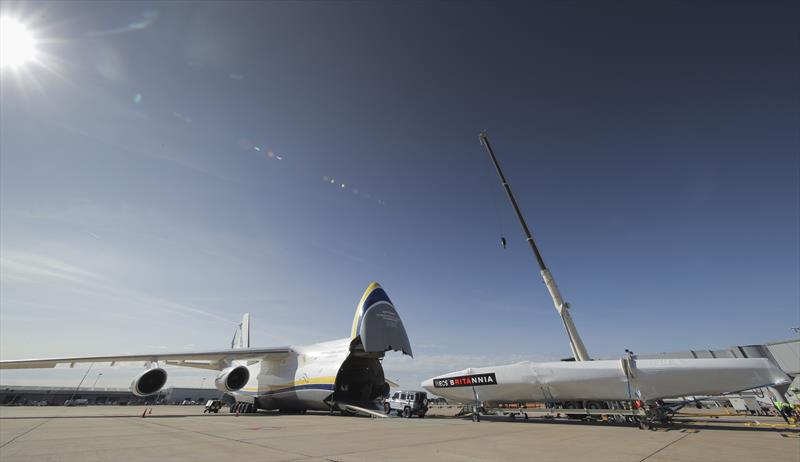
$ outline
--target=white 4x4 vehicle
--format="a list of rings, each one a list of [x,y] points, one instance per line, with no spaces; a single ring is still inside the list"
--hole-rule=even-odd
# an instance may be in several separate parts
[[[384,410],[387,415],[394,411],[399,415],[408,418],[416,414],[420,418],[424,417],[428,409],[427,404],[428,404],[427,393],[420,391],[397,391],[384,401]]]

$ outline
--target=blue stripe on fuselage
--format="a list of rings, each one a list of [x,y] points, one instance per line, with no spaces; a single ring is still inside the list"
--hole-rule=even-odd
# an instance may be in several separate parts
[[[299,390],[304,390],[313,389],[330,391],[334,391],[334,384],[307,384],[289,387],[276,390],[254,391],[239,391],[238,393],[260,396],[266,396],[274,394],[289,392]]]

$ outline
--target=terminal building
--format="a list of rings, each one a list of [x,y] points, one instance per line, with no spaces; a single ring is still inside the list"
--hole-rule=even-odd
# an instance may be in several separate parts
[[[204,388],[188,388],[168,387],[163,389],[155,395],[144,397],[135,396],[128,388],[88,388],[25,386],[10,386],[0,385],[0,405],[63,405],[70,400],[75,404],[100,405],[132,405],[155,404],[181,404],[185,402],[203,403],[209,399],[222,399],[224,393],[216,389]]]

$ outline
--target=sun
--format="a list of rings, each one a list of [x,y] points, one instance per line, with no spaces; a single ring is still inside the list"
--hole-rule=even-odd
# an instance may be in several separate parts
[[[23,23],[11,17],[4,16],[0,18],[0,68],[5,69],[17,69],[28,63],[36,60],[38,52],[36,38],[29,28]]]

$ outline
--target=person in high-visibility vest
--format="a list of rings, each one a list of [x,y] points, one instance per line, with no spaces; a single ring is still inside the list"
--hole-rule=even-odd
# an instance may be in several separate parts
[[[789,409],[787,409],[788,405],[779,400],[774,400],[773,404],[778,412],[788,425],[790,423],[789,418]]]

